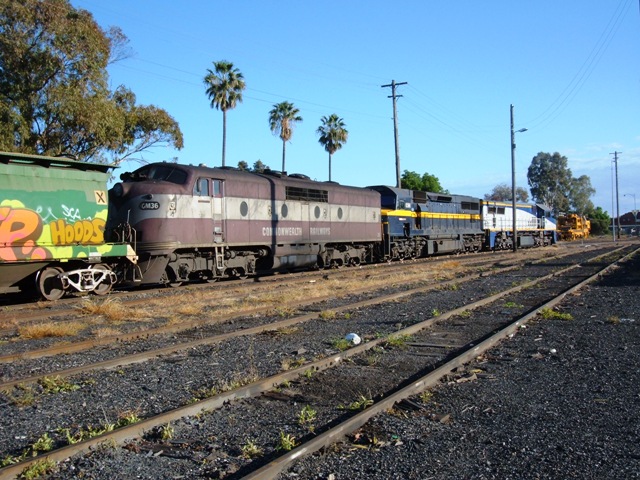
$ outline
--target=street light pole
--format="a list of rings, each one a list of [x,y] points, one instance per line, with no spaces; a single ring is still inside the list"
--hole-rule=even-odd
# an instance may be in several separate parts
[[[515,133],[519,133],[527,131],[525,127],[514,132],[514,128],[513,103],[510,106],[510,122],[511,144],[511,159],[512,181],[512,246],[514,254],[517,250],[517,234],[516,217],[517,219],[516,210],[516,185],[515,162],[515,150],[516,146],[515,141]]]
[[[636,195],[634,194],[625,194],[622,196],[632,196],[634,200],[634,211],[637,211],[636,200]]]

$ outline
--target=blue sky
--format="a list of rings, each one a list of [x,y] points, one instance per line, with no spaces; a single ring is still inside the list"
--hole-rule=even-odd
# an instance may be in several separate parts
[[[567,157],[574,176],[588,175],[597,192],[591,201],[612,214],[612,153],[617,151],[620,212],[634,209],[634,194],[640,202],[640,13],[638,0],[461,0],[457,1],[299,0],[184,0],[72,0],[72,5],[90,11],[102,27],[119,26],[130,40],[131,56],[108,67],[112,89],[123,83],[135,92],[139,104],[152,104],[167,110],[180,124],[186,146],[180,151],[160,146],[143,155],[145,162],[178,158],[181,163],[221,165],[222,113],[210,107],[202,79],[214,61],[229,60],[243,73],[247,86],[242,104],[228,113],[227,164],[235,166],[241,159],[252,165],[257,159],[275,169],[281,169],[282,142],[268,130],[268,113],[274,104],[287,100],[295,104],[303,118],[287,147],[286,168],[289,173],[304,173],[317,180],[328,179],[328,155],[318,142],[317,130],[321,117],[335,113],[342,117],[350,134],[347,144],[332,157],[332,180],[351,185],[396,184],[391,89],[380,87],[393,81],[408,83],[397,88],[401,169],[436,175],[448,191],[481,197],[499,183],[511,183],[509,104],[514,104],[515,129],[525,128],[529,131],[516,134],[516,172],[518,185],[527,187],[526,170],[537,152],[558,152]],[[124,170],[136,169],[140,164],[127,162]]]

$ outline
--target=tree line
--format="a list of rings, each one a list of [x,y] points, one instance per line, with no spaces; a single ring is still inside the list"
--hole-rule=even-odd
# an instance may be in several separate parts
[[[128,39],[117,26],[103,31],[89,11],[74,8],[68,0],[27,0],[11,1],[1,0],[0,5],[0,150],[55,156],[66,156],[84,161],[116,165],[157,145],[167,145],[179,150],[183,148],[184,140],[178,122],[166,111],[154,105],[139,105],[133,91],[122,85],[113,90],[108,87],[107,66],[129,56]],[[242,73],[229,61],[213,62],[213,69],[208,69],[204,79],[207,94],[212,106],[223,112],[222,166],[226,164],[227,113],[242,101],[242,93],[246,86]],[[269,127],[282,141],[282,170],[285,171],[286,145],[292,138],[295,125],[303,120],[294,104],[285,101],[274,105],[268,116]],[[320,143],[329,154],[329,180],[332,156],[347,142],[348,133],[343,119],[336,114],[323,116],[317,131]]]
[[[111,91],[108,86],[107,65],[129,57],[128,40],[118,27],[102,30],[88,11],[74,8],[68,0],[20,0],[16,1],[0,1],[0,150],[56,156],[69,156],[79,160],[116,165],[157,145],[164,144],[181,150],[184,140],[178,122],[164,110],[154,105],[138,105],[134,92],[122,85]],[[565,156],[540,152],[533,159],[526,174],[533,201],[549,206],[556,214],[573,212],[589,216],[597,229],[598,219],[607,224],[609,216],[589,200],[595,192],[588,176],[573,177]],[[241,103],[246,85],[243,73],[228,60],[213,61],[213,68],[207,69],[203,81],[211,107],[223,113],[221,164],[226,166],[227,113]],[[286,145],[292,138],[295,126],[303,120],[298,108],[292,102],[284,101],[274,105],[268,113],[268,124],[272,133],[282,141],[282,172],[286,171]],[[331,181],[332,156],[346,144],[349,136],[344,120],[334,113],[323,117],[317,130],[318,140],[328,154],[328,176]],[[403,187],[418,190],[447,193],[436,176],[404,170],[401,183]],[[501,184],[485,195],[485,199],[511,201],[511,187]],[[528,201],[528,193],[523,187],[516,187],[516,201]],[[259,160],[253,164],[253,171],[263,171],[268,167]],[[249,170],[247,162],[239,162],[238,167]]]
[[[527,172],[527,179],[532,199],[536,203],[544,205],[553,211],[556,217],[563,214],[574,213],[588,217],[591,221],[592,233],[597,234],[607,233],[610,223],[610,216],[600,207],[595,207],[590,199],[595,193],[589,177],[585,175],[575,178],[568,166],[568,158],[556,152],[552,154],[543,152],[539,152],[532,160]],[[401,187],[406,188],[441,193],[449,193],[440,186],[438,178],[425,172],[422,176],[415,172],[404,170],[401,181]],[[511,202],[513,198],[512,186],[502,183],[495,186],[491,192],[484,195],[484,200]],[[516,202],[529,202],[529,192],[520,185],[515,187]]]

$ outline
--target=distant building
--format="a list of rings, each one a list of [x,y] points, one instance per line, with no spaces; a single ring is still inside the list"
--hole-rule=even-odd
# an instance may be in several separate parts
[[[640,235],[640,210],[633,210],[633,211],[626,213],[619,218],[619,223],[620,229],[622,234],[633,235]],[[618,222],[616,220],[616,227],[618,226]]]

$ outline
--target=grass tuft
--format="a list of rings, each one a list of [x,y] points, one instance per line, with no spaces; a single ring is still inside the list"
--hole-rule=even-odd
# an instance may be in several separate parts
[[[87,324],[80,322],[43,322],[45,323],[40,323],[22,326],[18,328],[18,336],[24,339],[38,339],[54,337],[60,337],[75,336],[81,331],[86,328]]]

